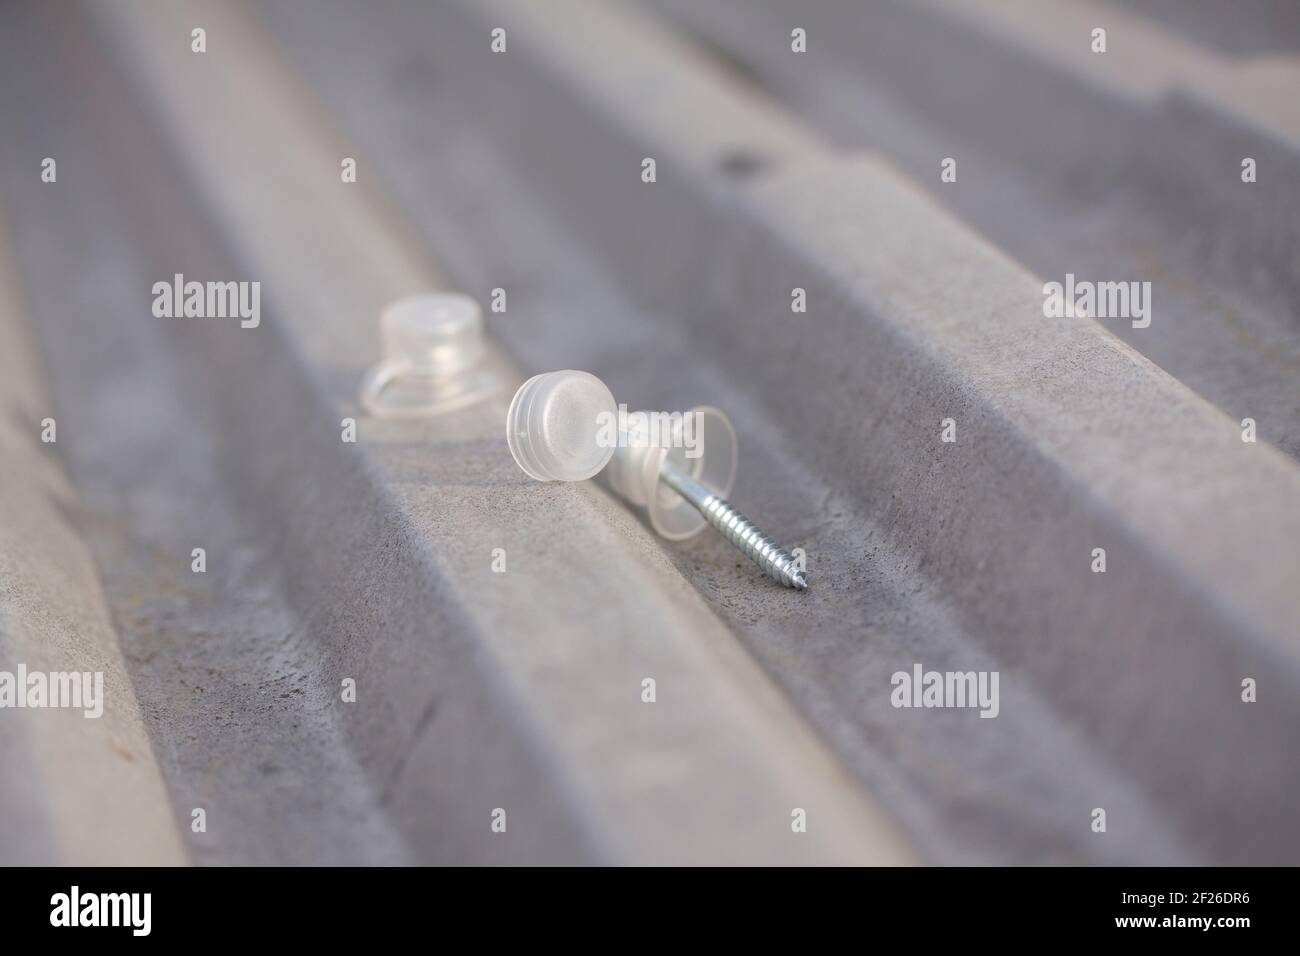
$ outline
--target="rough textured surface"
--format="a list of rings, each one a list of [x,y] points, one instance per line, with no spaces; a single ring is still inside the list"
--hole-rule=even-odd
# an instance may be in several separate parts
[[[1237,419],[1253,416],[1275,446],[1300,457],[1300,340],[1296,328],[1300,291],[1292,264],[1300,250],[1300,229],[1292,212],[1300,200],[1300,118],[1294,93],[1300,86],[1300,62],[1232,60],[1144,19],[1107,5],[1073,2],[873,3],[870,16],[847,17],[839,3],[801,3],[796,19],[816,39],[816,63],[771,53],[788,35],[791,11],[781,2],[728,0],[704,4],[659,0],[695,36],[721,50],[751,79],[845,147],[877,150],[930,194],[1043,279],[1143,279],[1151,282],[1159,320],[1140,330],[1121,320],[1104,322],[1108,329]],[[1092,25],[1107,25],[1112,41],[1105,55],[1092,54],[1086,41]],[[940,183],[938,162],[945,156],[958,160],[958,182]],[[1257,159],[1259,182],[1244,185],[1239,174],[1242,156]],[[1271,4],[1282,18],[1289,4]]]
[[[0,750],[4,769],[0,776],[0,861],[9,864],[169,864],[183,860],[182,845],[168,808],[167,794],[88,548],[75,529],[85,520],[84,509],[53,454],[55,445],[40,441],[43,420],[53,417],[55,408],[39,371],[39,358],[25,322],[9,245],[0,233],[0,404],[9,412],[0,421],[0,454],[4,479],[0,507],[0,670],[15,675],[20,665],[30,672],[102,672],[102,716],[87,718],[87,709],[6,709],[0,713]],[[72,438],[64,422],[63,441]]]
[[[1088,59],[1043,54],[1062,32],[1027,6],[1003,29],[996,6],[799,4],[798,17],[825,55],[789,56],[790,8],[771,4],[468,3],[223,5],[203,10],[211,51],[197,58],[181,42],[198,13],[117,3],[64,19],[16,9],[0,57],[6,76],[45,78],[46,104],[0,95],[7,222],[59,414],[63,463],[91,511],[79,523],[177,820],[206,805],[210,830],[187,837],[195,862],[906,862],[1294,862],[1300,854],[1293,809],[1299,791],[1300,647],[1294,302],[1295,187],[1271,173],[1241,196],[1236,154],[1249,147],[1268,170],[1295,168],[1286,111],[1233,110],[1230,64],[1188,81],[1204,50],[1139,14],[1125,13],[1143,53],[1122,46],[1107,77],[1090,79]],[[736,420],[742,458],[734,502],[784,543],[807,550],[812,589],[796,596],[760,576],[713,534],[669,545],[599,485],[539,486],[515,469],[499,430],[511,388],[527,369],[588,368],[633,408],[718,404]],[[378,353],[375,313],[395,295],[435,285],[510,295],[508,312],[489,317],[502,396],[455,417],[413,426],[365,420],[352,401],[358,375]],[[174,273],[263,280],[264,323],[256,330],[153,319],[148,286]],[[1065,273],[1157,282],[1152,329],[1042,317],[1041,284]],[[924,668],[1001,672],[999,717],[890,707],[890,674]],[[41,859],[70,823],[25,827],[19,858]],[[5,753],[39,768],[42,750],[0,715]],[[0,791],[29,820],[45,790]],[[57,190],[32,174],[52,150],[63,156]],[[198,583],[187,567],[195,541],[208,549],[210,570]],[[960,183],[939,188],[938,161],[957,154]],[[1090,119],[1120,136],[1120,154],[1087,134]],[[338,183],[342,155],[359,157],[359,185]],[[1263,442],[1243,445],[1236,418],[1257,418]],[[1244,676],[1262,679],[1258,705],[1239,700]],[[489,833],[492,808],[509,809],[508,836]],[[339,442],[342,417],[358,417],[361,441]],[[791,807],[809,810],[809,833],[790,834]],[[491,27],[508,29],[509,53],[488,51]],[[338,684],[356,677],[359,703],[340,705]],[[808,289],[809,313],[791,315],[793,286]],[[1088,572],[1096,546],[1108,549],[1108,574]],[[639,182],[642,157],[657,158],[658,182]],[[957,419],[957,444],[938,442],[943,418]],[[1108,809],[1108,833],[1088,828],[1096,806]],[[658,680],[658,703],[639,700],[646,676]]]
[[[311,123],[277,123],[253,80],[287,86],[244,36],[245,98],[218,69],[157,103],[161,136],[112,82],[159,89],[148,72],[192,64],[149,59],[183,18],[142,21],[98,10],[98,26],[122,54],[117,63],[87,45],[88,33],[33,31],[96,73],[101,85],[60,106],[86,110],[117,191],[95,180],[58,193],[62,219],[36,215],[30,190],[17,205],[24,233],[50,241],[27,261],[29,281],[51,290],[35,314],[75,431],[113,438],[68,452],[70,469],[105,514],[129,527],[132,538],[89,526],[160,755],[180,815],[204,805],[209,830],[189,838],[196,862],[584,862],[900,862],[910,855],[840,766],[624,510],[593,487],[542,488],[520,475],[500,440],[508,386],[497,400],[435,427],[363,422],[357,446],[338,440],[361,372],[376,350],[374,315],[388,299],[441,281],[415,254],[375,264],[372,238],[394,235],[364,202],[320,203],[310,189],[280,179],[337,155]],[[264,276],[270,315],[257,330],[175,322],[162,333],[143,304],[151,275],[237,275],[247,269]],[[796,842],[788,825],[795,805],[821,820],[821,832]],[[198,196],[167,162],[174,151],[197,159]],[[63,252],[52,238],[79,207],[80,246]],[[88,332],[79,322],[92,295],[115,319]],[[238,15],[219,13],[206,19],[227,40],[244,28]],[[635,531],[644,544],[620,556],[610,522]],[[209,550],[207,575],[189,574],[189,549],[196,541]],[[659,680],[663,703],[651,709],[639,699],[644,676]],[[337,701],[341,678],[356,678],[359,702],[349,709]],[[499,838],[488,828],[495,806],[509,809],[509,834]],[[493,546],[508,549],[510,573],[490,573]],[[311,236],[319,254],[338,257],[327,272],[299,244]],[[77,281],[76,254],[97,262],[93,280]],[[224,174],[243,163],[259,171],[236,179]],[[255,130],[245,139],[226,135],[239,122]],[[92,155],[91,144],[72,141],[70,154]],[[506,387],[520,378],[498,359]],[[113,236],[132,240],[106,257]]]

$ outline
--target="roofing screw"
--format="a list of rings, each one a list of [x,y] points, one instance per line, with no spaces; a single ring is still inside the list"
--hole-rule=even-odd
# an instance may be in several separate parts
[[[804,590],[808,582],[791,557],[726,500],[735,479],[737,452],[736,435],[727,415],[712,406],[699,406],[679,415],[632,413],[627,420],[668,422],[669,435],[651,435],[650,430],[620,429],[616,445],[608,439],[610,423],[618,421],[618,408],[608,388],[598,378],[585,372],[566,370],[534,376],[519,388],[507,414],[507,442],[518,465],[534,479],[572,481],[590,478],[609,466],[606,475],[613,490],[629,502],[646,508],[652,528],[671,540],[685,540],[710,524],[769,576],[789,587]]]

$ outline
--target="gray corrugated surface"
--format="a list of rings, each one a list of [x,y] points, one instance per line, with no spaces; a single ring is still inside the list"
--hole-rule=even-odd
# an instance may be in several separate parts
[[[663,4],[671,18],[608,3],[280,4],[259,9],[99,7],[89,19],[10,13],[5,71],[47,79],[45,103],[3,96],[5,208],[61,423],[59,452],[96,520],[82,521],[179,826],[205,804],[210,832],[188,837],[194,861],[534,861],[1083,862],[1295,861],[1299,476],[1292,450],[1296,400],[1291,260],[1295,207],[1288,114],[1232,108],[1233,70],[1182,80],[1199,48],[1152,22],[1121,14],[1110,76],[1049,46],[1091,10],[1018,16],[939,4]],[[794,595],[763,579],[714,536],[669,546],[599,486],[536,486],[515,469],[499,432],[515,369],[590,368],[634,408],[719,404],[735,418],[742,446],[736,504],[808,556],[813,589]],[[500,400],[427,426],[362,422],[359,445],[337,441],[360,372],[378,353],[374,313],[390,297],[431,284],[509,293],[509,312],[488,318],[506,387]],[[147,288],[172,273],[262,280],[266,317],[258,330],[154,320]],[[1152,329],[1043,319],[1041,282],[1067,272],[1157,283]],[[1000,716],[891,708],[889,674],[924,667],[1001,671]],[[1262,181],[1244,187],[1231,159],[1247,122]],[[1085,118],[1122,129],[1119,155],[1088,134]],[[210,572],[196,584],[187,561],[194,540],[209,548]],[[959,156],[959,185],[939,188],[938,159]],[[789,54],[790,26],[807,25],[814,53]],[[338,183],[340,156],[359,157],[361,185]],[[1235,418],[1257,417],[1263,444],[1242,444]],[[204,20],[210,52],[189,54],[188,27]],[[63,831],[55,824],[30,829],[29,856]],[[1232,302],[1241,334],[1214,321],[1216,302]],[[32,172],[57,148],[57,188]],[[1262,679],[1259,704],[1239,701],[1243,676]],[[358,704],[337,702],[341,677],[359,679]],[[495,806],[509,808],[508,836],[487,830]],[[790,834],[793,806],[810,810],[809,834]],[[491,27],[508,29],[509,53],[488,51]],[[938,442],[940,418],[958,419],[957,444]],[[659,182],[639,182],[641,157],[658,159]],[[643,676],[659,680],[659,703],[640,703]],[[794,285],[808,289],[809,313],[790,314]],[[1096,546],[1108,548],[1108,574],[1087,570]],[[506,548],[509,572],[490,573],[491,548]],[[1108,833],[1088,829],[1095,806],[1108,808]]]
[[[3,494],[0,498],[0,668],[13,675],[20,664],[30,672],[85,671],[102,673],[102,699],[73,710],[6,709],[0,713],[0,748],[4,769],[0,776],[0,862],[40,866],[61,860],[86,865],[175,863],[184,853],[167,806],[167,794],[100,585],[92,555],[77,531],[87,516],[48,445],[34,440],[56,408],[39,372],[39,358],[28,330],[6,234],[0,231],[0,401],[9,412],[0,423],[0,460],[3,464]],[[86,712],[102,709],[101,717],[87,719]]]

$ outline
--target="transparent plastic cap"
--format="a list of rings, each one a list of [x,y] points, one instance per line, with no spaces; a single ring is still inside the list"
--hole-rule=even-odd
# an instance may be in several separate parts
[[[532,478],[542,481],[576,481],[591,478],[606,466],[614,452],[613,425],[617,420],[617,407],[612,393],[599,378],[584,371],[563,370],[537,375],[525,382],[515,394],[507,414],[506,429],[509,448],[519,467]]]
[[[482,313],[476,300],[458,293],[437,292],[402,298],[388,305],[380,315],[383,359],[368,371],[362,381],[358,398],[369,413],[383,417],[420,417],[440,414],[469,404],[495,392],[497,379],[479,367],[485,353]]]
[[[712,406],[698,406],[672,419],[672,426],[667,435],[634,436],[622,435],[606,474],[612,489],[631,503],[647,508],[650,523],[657,533],[672,540],[681,540],[694,536],[707,525],[703,516],[677,492],[658,479],[664,461],[670,462],[720,497],[725,498],[730,495],[736,476],[738,447],[734,428],[725,413]]]

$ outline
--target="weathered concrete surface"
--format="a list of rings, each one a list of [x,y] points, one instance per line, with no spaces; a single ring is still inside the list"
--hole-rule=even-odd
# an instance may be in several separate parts
[[[1297,826],[1297,465],[1268,445],[1242,445],[1232,420],[1095,322],[1047,323],[1035,266],[969,215],[965,226],[925,194],[933,129],[898,122],[898,148],[925,158],[925,176],[867,151],[837,149],[838,127],[812,110],[824,138],[668,22],[614,3],[298,4],[202,7],[211,52],[196,58],[181,41],[200,15],[185,6],[90,6],[90,20],[12,31],[0,69],[48,77],[56,109],[2,96],[4,184],[53,391],[88,440],[60,448],[81,493],[122,528],[86,527],[129,664],[179,820],[200,797],[219,824],[189,844],[199,862],[898,862],[1293,862],[1300,854]],[[670,546],[600,487],[530,484],[512,464],[499,430],[517,364],[525,369],[590,368],[635,408],[717,403],[736,419],[743,455],[735,501],[783,541],[808,549],[813,589],[796,596],[760,578],[715,536]],[[498,401],[421,426],[361,418],[351,398],[360,372],[378,352],[374,313],[394,295],[443,282],[479,295],[507,288],[509,312],[488,317],[506,387]],[[266,313],[258,330],[158,321],[148,314],[148,284],[177,270],[206,278],[261,278]],[[1001,671],[1000,715],[893,709],[891,673],[924,668]],[[85,167],[53,196],[26,185],[51,140]],[[936,14],[896,14],[915,44],[940,35],[964,58],[984,48]],[[981,209],[1027,195],[970,185],[962,159],[962,195]],[[1276,379],[1258,417],[1266,440],[1286,414]],[[212,542],[202,589],[186,573],[193,539]],[[758,15],[737,15],[734,58],[746,52]],[[359,158],[359,186],[338,183],[341,156]],[[1260,703],[1240,703],[1241,677],[1261,677]],[[339,442],[342,416],[359,417],[361,442]],[[509,30],[509,54],[489,53],[490,27]],[[508,837],[488,831],[493,807],[509,809]],[[357,678],[358,704],[338,703],[339,680]],[[809,834],[789,833],[794,806],[809,809]],[[808,289],[809,314],[790,314],[794,285]],[[639,182],[642,157],[658,158],[659,182]],[[937,441],[943,417],[959,421],[955,446]],[[1108,548],[1108,574],[1087,570],[1095,546]],[[1074,79],[1049,90],[1081,109]],[[1108,833],[1088,829],[1095,806],[1108,809]],[[659,702],[640,703],[645,676],[657,678]],[[508,573],[490,572],[494,547],[506,549]]]
[[[293,177],[319,161],[337,188],[338,151],[303,114],[300,101],[266,94],[289,88],[233,7],[204,15],[210,32],[241,48],[242,87],[219,60],[170,59],[165,36],[191,21],[185,10],[143,17],[121,7],[96,11],[100,29],[165,135],[154,136],[117,83],[117,69],[73,31],[60,39],[99,81],[82,106],[98,136],[69,150],[96,157],[118,188],[90,182],[64,196],[61,219],[24,218],[24,233],[48,234],[97,194],[106,217],[81,216],[78,254],[98,262],[97,295],[114,317],[101,342],[76,325],[78,284],[48,293],[37,320],[55,371],[88,432],[115,431],[135,448],[111,461],[72,451],[72,470],[144,539],[153,563],[137,560],[126,542],[101,539],[101,563],[131,559],[108,575],[125,641],[143,650],[136,665],[169,784],[186,800],[205,798],[210,830],[191,840],[203,861],[678,862],[904,862],[911,854],[845,770],[656,547],[620,552],[610,522],[633,528],[635,520],[595,487],[541,488],[520,476],[499,435],[509,395],[437,427],[362,425],[359,445],[338,440],[361,371],[377,351],[375,313],[390,298],[440,281],[416,254],[370,257],[389,226],[367,203],[318,201],[319,179]],[[258,330],[159,321],[148,313],[150,276],[262,276],[267,314]],[[189,543],[198,540],[210,549],[203,593],[165,602],[148,575],[186,579]],[[97,398],[113,387],[128,391],[126,426],[97,415]],[[73,263],[48,249],[27,268],[40,288]],[[93,254],[113,236],[130,236],[128,263]],[[790,833],[793,807],[819,821],[805,839]],[[99,375],[82,352],[107,349],[123,338]],[[357,704],[338,702],[341,678],[357,679]],[[507,548],[509,573],[491,574],[492,547]],[[491,833],[493,808],[508,809],[508,834]],[[658,680],[659,703],[641,702],[642,678]],[[165,463],[146,442],[171,449]],[[193,75],[167,93],[179,70]],[[120,369],[139,364],[127,386]]]
[[[1112,319],[1105,327],[1235,418],[1254,417],[1262,440],[1300,458],[1300,343],[1295,324],[1300,298],[1294,265],[1300,246],[1300,115],[1297,111],[1300,60],[1228,57],[1115,6],[1077,2],[947,2],[932,0],[854,5],[815,0],[794,7],[776,0],[656,1],[679,25],[726,55],[742,74],[846,148],[867,147],[887,158],[927,192],[1044,280],[1063,281],[1066,273],[1094,280],[1150,280],[1155,313],[1149,329]],[[812,37],[809,55],[789,54],[788,33],[796,20]],[[1102,56],[1089,49],[1092,26],[1108,28],[1108,51]],[[1248,155],[1258,162],[1258,182],[1241,182],[1241,160]],[[957,159],[957,182],[940,182],[940,161]]]
[[[1212,0],[1119,0],[1122,5],[1166,24],[1198,42],[1229,54],[1274,54],[1300,51],[1300,9],[1285,0],[1240,0],[1232,6],[1235,16],[1225,17],[1222,5]]]
[[[55,442],[77,440],[48,391],[28,325],[4,221],[0,219],[0,409],[0,492],[0,670],[16,676],[20,664],[30,673],[73,672],[102,674],[102,698],[87,718],[87,708],[0,709],[0,864],[166,865],[184,862],[185,855],[127,668],[111,624],[91,554],[76,529],[84,517],[82,504],[54,454],[55,444],[42,443],[43,421],[54,418]]]
[[[868,157],[839,159],[811,134],[798,132],[715,65],[644,19],[589,5],[478,5],[459,29],[448,11],[346,21],[342,11],[304,25],[284,6],[269,9],[318,88],[352,124],[461,285],[483,292],[504,284],[528,311],[496,320],[496,333],[537,369],[566,363],[594,369],[646,407],[714,400],[742,417],[741,505],[780,523],[814,519],[803,527],[820,587],[795,611],[775,593],[737,593],[722,574],[727,551],[704,541],[677,559],[858,770],[908,820],[917,839],[1002,858],[1043,858],[1047,852],[1154,861],[1204,851],[1219,859],[1272,859],[1297,837],[1283,794],[1294,791],[1295,555],[1295,466],[1270,448],[1241,444],[1236,425],[1092,322],[1053,327],[1041,318],[1041,282],[929,204],[895,172]],[[983,660],[991,650],[1003,668],[1022,668],[1012,685],[1024,738],[1005,729],[973,740],[923,726],[870,692],[915,659]],[[1067,828],[1089,792],[1126,804],[1124,840],[1104,844]],[[1283,680],[1269,729],[1239,700],[1240,678],[1260,671]],[[493,59],[481,38],[495,24],[515,38],[511,54]],[[641,315],[607,307],[601,297],[612,275]],[[387,73],[349,52],[376,43],[395,54]],[[953,414],[973,441],[939,445],[939,420]],[[1121,573],[1089,574],[1090,550],[1104,542]],[[809,325],[790,318],[789,289],[809,288]],[[644,188],[635,175],[645,155],[658,158],[660,182]],[[1059,719],[1062,738],[1038,751],[1028,743],[1053,722]],[[474,164],[479,169],[441,197],[438,183]],[[1142,811],[1120,781],[1132,781],[1155,802]],[[520,159],[506,168],[483,166],[490,149]],[[770,458],[753,445],[775,425]],[[541,197],[539,213],[514,198],[523,191]],[[736,180],[737,154],[758,173]],[[489,144],[476,151],[470,124]]]

